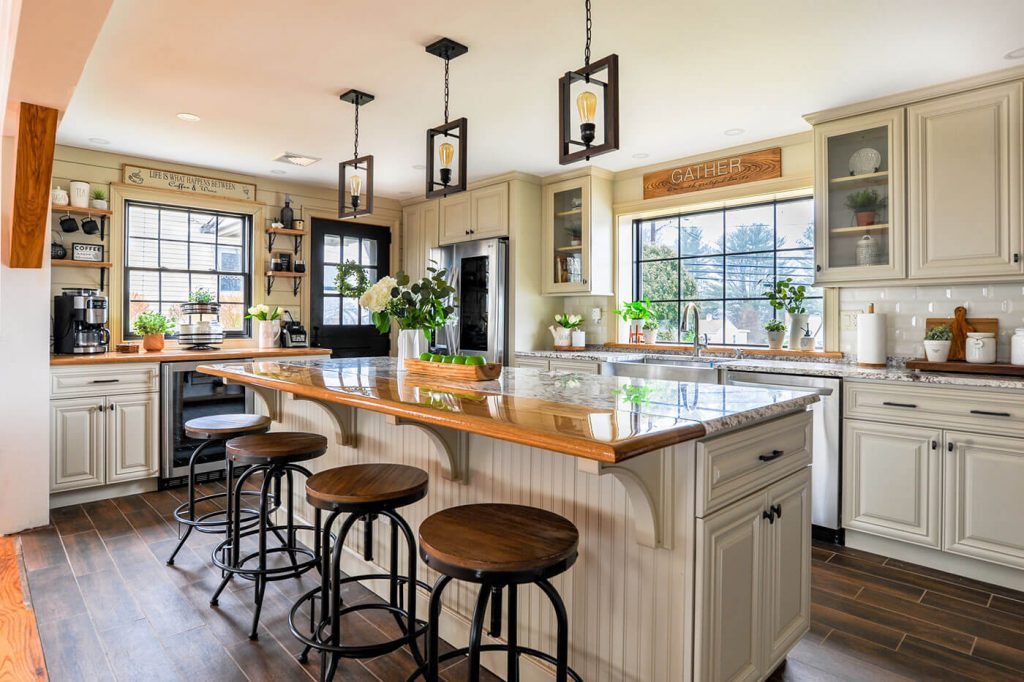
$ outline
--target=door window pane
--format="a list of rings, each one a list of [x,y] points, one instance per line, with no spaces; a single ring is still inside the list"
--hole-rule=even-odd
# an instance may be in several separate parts
[[[341,263],[341,241],[339,236],[329,234],[324,236],[324,263]]]
[[[370,239],[361,239],[361,258],[360,263],[365,266],[377,266],[377,241]]]
[[[325,325],[336,325],[340,324],[340,297],[334,296],[325,296],[323,299],[323,321]]]
[[[359,247],[360,239],[355,237],[346,237],[343,238],[343,251],[342,255],[345,262],[350,260],[359,263],[360,255]]]

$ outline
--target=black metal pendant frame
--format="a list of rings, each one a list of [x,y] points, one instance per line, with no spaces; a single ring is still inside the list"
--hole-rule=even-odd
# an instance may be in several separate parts
[[[619,149],[619,108],[618,55],[612,54],[577,70],[568,72],[559,79],[559,164],[566,165]],[[573,130],[572,113],[574,106],[571,93],[571,85],[578,81],[585,81],[599,87],[602,93],[603,131],[603,142],[599,145],[589,145],[581,140],[573,138],[580,133]]]
[[[468,131],[468,120],[463,117],[427,130],[426,135],[427,168],[426,179],[426,198],[443,197],[466,190],[467,159],[465,154]],[[453,184],[446,184],[440,181],[435,174],[435,159],[437,155],[435,147],[435,139],[440,136],[455,142],[457,161],[457,182]]]
[[[373,187],[374,167],[374,155],[367,155],[339,163],[339,178],[338,201],[339,208],[338,219],[345,219],[353,218],[364,215],[372,214],[374,209],[374,191]],[[346,201],[346,193],[350,176],[358,171],[363,171],[365,179],[362,189],[362,196],[366,202],[358,202]]]

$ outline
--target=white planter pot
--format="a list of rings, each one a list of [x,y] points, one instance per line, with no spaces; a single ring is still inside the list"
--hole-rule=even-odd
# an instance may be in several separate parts
[[[767,331],[768,343],[770,349],[775,350],[781,350],[784,342],[786,331]]]
[[[629,339],[629,343],[638,343],[642,342],[643,334],[643,320],[631,320],[629,324],[630,334]]]
[[[108,210],[108,202],[105,200],[94,199],[90,202],[92,209],[104,210]]]
[[[926,357],[929,362],[946,362],[948,358],[951,346],[951,341],[947,340],[925,340],[924,345]]]
[[[405,360],[410,359],[418,359],[421,354],[429,350],[429,344],[426,336],[423,330],[415,329],[405,329],[399,331],[398,346],[398,370],[405,371]]]
[[[280,320],[256,320],[254,332],[260,349],[268,349],[277,347],[280,334]]]
[[[644,342],[648,345],[652,345],[656,344],[658,329],[652,330],[643,330]]]
[[[804,328],[807,323],[808,317],[808,313],[799,313],[797,314],[790,314],[789,341],[788,346],[790,350],[798,350],[800,347],[800,341],[804,334]]]
[[[69,186],[70,190],[69,194],[70,198],[70,203],[72,207],[81,208],[87,208],[89,205],[90,186],[88,182],[78,181],[72,181]]]
[[[573,330],[571,334],[571,345],[574,347],[585,347],[586,343],[586,336],[585,331],[579,330]]]

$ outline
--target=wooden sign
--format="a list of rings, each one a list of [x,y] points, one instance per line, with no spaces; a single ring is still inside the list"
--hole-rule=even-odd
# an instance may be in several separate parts
[[[123,183],[148,188],[155,188],[249,201],[256,201],[256,185],[202,176],[123,164]]]
[[[643,177],[643,199],[649,199],[710,189],[781,177],[782,173],[781,148],[777,147],[746,154],[721,158],[674,168],[647,173]]]

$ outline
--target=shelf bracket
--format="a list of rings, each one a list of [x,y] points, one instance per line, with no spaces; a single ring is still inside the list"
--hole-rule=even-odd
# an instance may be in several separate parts
[[[303,235],[295,235],[293,243],[294,248],[293,251],[294,255],[297,257],[301,255]]]
[[[105,229],[106,225],[107,217],[106,215],[100,215],[100,225],[99,238],[101,242],[105,241]],[[102,289],[102,283],[101,285],[101,291]]]
[[[99,270],[99,274],[100,290],[101,292],[105,291],[105,282],[107,269],[102,267]]]
[[[302,278],[294,278],[293,283],[293,297],[298,296],[301,288]]]
[[[356,430],[357,418],[357,409],[350,406],[289,393],[287,394],[292,400],[310,402],[324,409],[333,419],[337,428],[335,432],[337,444],[355,448],[357,440]]]
[[[272,276],[266,276],[266,295],[269,297],[271,293],[273,285],[274,279]]]
[[[445,465],[443,475],[444,479],[466,484],[468,480],[468,436],[463,432],[444,427],[440,427],[396,416],[388,415],[385,420],[390,424],[397,426],[410,426],[419,428],[433,442],[442,458],[442,465]]]
[[[277,234],[269,231],[267,234],[268,240],[268,253],[272,253]]]
[[[595,476],[612,475],[623,485],[632,507],[636,542],[645,547],[671,549],[672,545],[675,494],[671,491],[674,478],[674,461],[670,450],[666,449],[633,457],[617,464],[606,463],[582,458],[578,459],[578,470]]]

